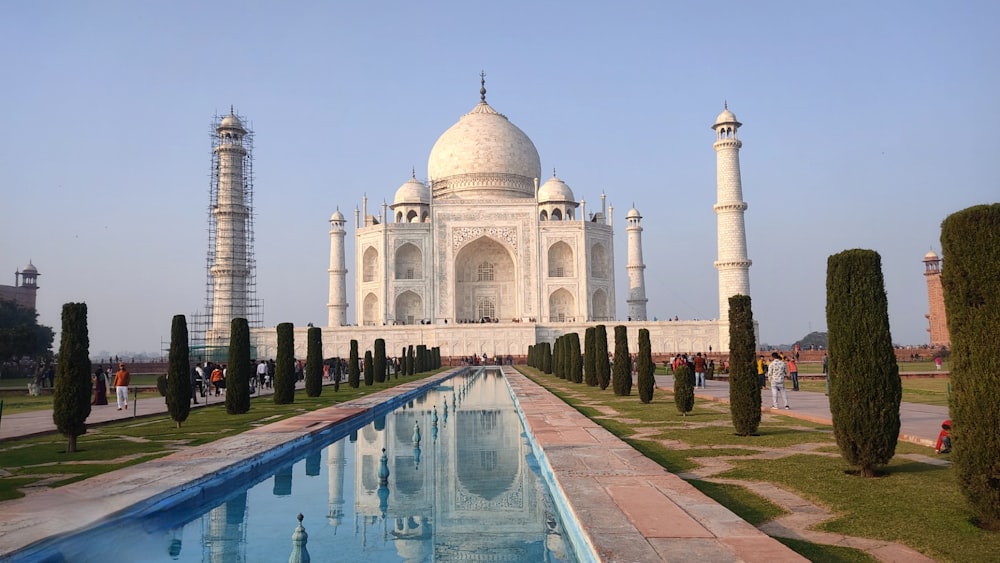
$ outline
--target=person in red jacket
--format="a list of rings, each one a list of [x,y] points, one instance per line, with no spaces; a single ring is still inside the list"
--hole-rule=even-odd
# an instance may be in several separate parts
[[[942,424],[942,429],[939,435],[935,448],[935,452],[938,454],[946,454],[951,452],[951,439],[950,435],[951,427],[951,423],[950,419],[945,419]]]

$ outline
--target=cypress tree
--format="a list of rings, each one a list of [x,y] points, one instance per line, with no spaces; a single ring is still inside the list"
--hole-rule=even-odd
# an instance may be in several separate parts
[[[534,345],[529,345],[527,350],[526,363],[528,367],[534,367],[533,361]]]
[[[951,379],[950,410],[952,422],[953,452],[951,456],[959,483],[981,526],[993,530],[1000,529],[1000,441],[1000,411],[996,408],[1000,401],[1000,341],[996,338],[1000,330],[1000,283],[1000,204],[973,206],[948,216],[942,224],[942,252],[945,259],[941,276],[943,287],[951,345]]]
[[[252,363],[249,327],[247,319],[243,318],[234,318],[231,322],[231,330],[226,373],[226,382],[225,405],[228,414],[244,414],[250,410],[249,380],[254,374]],[[274,388],[277,392],[277,383]]]
[[[412,344],[408,346],[407,359],[407,375],[415,375],[416,362],[415,359],[415,352]]]
[[[360,376],[359,359],[358,344],[357,340],[352,339],[350,342],[350,353],[348,365],[348,383],[351,388],[358,388],[360,385]]]
[[[887,464],[894,454],[900,427],[901,384],[889,326],[887,301],[879,253],[871,250],[853,249],[829,257],[827,269],[827,313],[830,389],[830,406],[835,437],[844,458],[851,464],[859,467],[862,476],[874,477],[876,466]]]
[[[595,347],[596,343],[595,338],[596,331],[594,327],[588,327],[585,332],[584,345],[584,380],[588,386],[597,386],[598,382],[597,375],[596,352]]]
[[[294,330],[293,323],[286,323],[277,324],[277,349],[275,361],[275,374],[273,398],[274,404],[289,404],[294,402],[295,386]]]
[[[386,379],[386,360],[385,341],[381,338],[377,338],[374,343],[374,378],[376,383],[383,383]]]
[[[655,373],[655,365],[652,360],[650,336],[648,329],[643,328],[639,330],[638,336],[637,377],[638,392],[642,403],[651,403],[655,385],[654,371]]]
[[[541,368],[544,374],[553,374],[552,363],[552,351],[548,342],[541,343],[542,348],[541,359]]]
[[[366,350],[364,358],[364,379],[366,387],[374,384],[374,375],[375,373],[373,355],[371,350]]]
[[[677,410],[684,416],[693,409],[694,401],[694,392],[695,376],[688,365],[684,364],[676,369],[674,375],[674,400]]]
[[[751,436],[757,433],[761,419],[761,391],[759,385],[755,360],[756,341],[750,296],[734,295],[729,298],[730,364],[729,382],[730,388],[730,403],[731,419],[737,435],[742,436]]]
[[[168,357],[168,368],[166,401],[169,414],[179,428],[188,417],[191,409],[191,365],[189,359],[188,332],[185,315],[175,315],[172,320],[171,333],[171,342]]]
[[[91,411],[91,395],[92,383],[90,373],[91,364],[89,358],[89,335],[87,323],[87,305],[83,303],[65,303],[62,309],[62,327],[53,401],[53,421],[60,433],[68,439],[66,453],[73,453],[77,452],[77,437],[86,433],[86,421]]]
[[[611,369],[608,354],[608,338],[605,324],[595,326],[595,361],[598,384],[602,391],[608,388],[611,377]]]
[[[428,370],[426,352],[426,346],[421,344],[416,346],[416,373],[422,373]]]
[[[556,338],[553,345],[552,373],[561,379],[566,379],[565,362],[565,340],[564,335]]]
[[[581,355],[579,333],[573,332],[567,335],[568,340],[569,368],[569,376],[566,378],[576,383],[582,383],[583,379],[583,361]]]
[[[305,389],[308,397],[320,397],[323,387],[322,382],[323,368],[322,347],[322,337],[321,328],[317,327],[309,327],[307,331],[307,352],[305,370]]]
[[[627,328],[623,325],[618,325],[614,327],[615,342],[615,348],[613,365],[612,380],[613,391],[616,396],[629,396],[631,391],[632,383],[630,360],[627,338]]]

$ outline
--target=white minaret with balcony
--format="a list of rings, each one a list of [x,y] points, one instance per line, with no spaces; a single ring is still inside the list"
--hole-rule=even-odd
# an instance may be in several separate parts
[[[250,212],[246,199],[244,161],[248,153],[243,141],[247,131],[238,117],[231,112],[216,125],[216,144],[214,148],[217,171],[217,198],[211,212],[215,223],[214,260],[209,269],[212,280],[212,316],[207,338],[210,344],[227,344],[232,318],[247,318],[249,283],[252,256],[248,253],[248,231]]]
[[[345,227],[346,217],[337,209],[330,218],[330,243],[329,288],[328,315],[328,326],[332,327],[343,326],[347,324],[346,312],[347,308],[346,274],[345,243]]]
[[[647,302],[644,279],[644,265],[642,253],[641,234],[642,230],[640,213],[634,207],[626,214],[626,226],[628,250],[628,259],[626,267],[629,280],[629,291],[627,300],[629,312],[629,321],[647,321]]]
[[[742,143],[738,138],[737,130],[741,125],[726,104],[712,127],[717,135],[713,146],[717,156],[717,202],[713,208],[717,217],[718,257],[715,266],[719,274],[719,320],[728,323],[729,298],[735,294],[749,295],[749,269],[751,262],[748,257],[744,213],[748,206],[743,200],[739,156]],[[724,340],[728,343],[728,330]]]

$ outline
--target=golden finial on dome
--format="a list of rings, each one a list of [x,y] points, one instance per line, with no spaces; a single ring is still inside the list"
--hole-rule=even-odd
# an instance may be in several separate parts
[[[485,72],[481,70],[480,78],[481,76],[481,87],[480,91],[481,97],[481,102],[485,103],[486,101],[485,97],[486,93],[485,84]]]

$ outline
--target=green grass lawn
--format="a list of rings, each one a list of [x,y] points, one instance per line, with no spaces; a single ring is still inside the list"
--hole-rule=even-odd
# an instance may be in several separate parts
[[[651,404],[641,404],[636,393],[629,397],[616,397],[610,388],[605,391],[566,381],[526,368],[521,371],[673,473],[699,468],[699,457],[728,455],[734,468],[718,476],[723,478],[772,482],[830,510],[834,517],[817,527],[824,531],[903,543],[939,561],[996,561],[1000,534],[983,531],[971,523],[973,515],[959,489],[953,469],[900,457],[911,453],[934,457],[932,448],[900,442],[884,476],[868,480],[846,473],[851,469],[841,457],[821,454],[839,452],[830,426],[809,423],[783,415],[765,413],[758,437],[735,437],[727,405],[698,400],[689,416],[679,416],[669,392],[657,391]],[[755,525],[783,514],[783,509],[739,486],[723,486],[705,481],[692,481],[693,485]],[[813,561],[873,561],[866,553],[791,540],[780,540]],[[904,379],[904,399],[916,402],[947,401],[947,379]],[[764,449],[789,447],[812,448],[775,459],[750,459]],[[615,416],[602,415],[608,407],[618,412]]]
[[[321,408],[348,401],[408,382],[436,374],[441,370],[410,377],[390,380],[384,383],[352,389],[344,385],[335,393],[332,386],[324,386],[321,397],[308,397],[303,389],[297,390],[293,404],[275,405],[272,396],[252,397],[250,412],[239,415],[228,415],[223,402],[192,410],[180,429],[167,414],[129,419],[91,427],[77,441],[78,452],[65,454],[67,439],[57,434],[0,442],[0,501],[23,497],[21,489],[43,481],[44,486],[56,487],[167,455],[183,448],[200,445],[250,430],[257,427]]]

